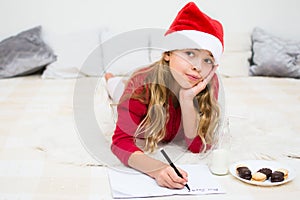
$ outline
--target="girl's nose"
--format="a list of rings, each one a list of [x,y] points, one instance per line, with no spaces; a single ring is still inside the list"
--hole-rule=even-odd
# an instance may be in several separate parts
[[[196,71],[201,71],[201,65],[199,64],[198,65],[194,65],[193,64],[192,69]]]

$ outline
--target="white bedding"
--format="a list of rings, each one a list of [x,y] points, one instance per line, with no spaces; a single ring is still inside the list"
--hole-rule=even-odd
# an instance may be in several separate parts
[[[74,118],[74,87],[79,79],[49,80],[42,79],[38,76],[31,76],[0,80],[0,194],[0,199],[111,199],[109,184],[104,165],[107,164],[93,158],[85,149],[78,136],[76,122]],[[226,110],[229,117],[232,139],[231,162],[250,159],[270,159],[289,164],[295,169],[299,169],[300,165],[300,159],[291,158],[291,156],[300,156],[300,126],[299,122],[300,102],[300,80],[294,79],[258,77],[244,77],[240,78],[222,78],[226,99]],[[223,199],[263,199],[271,197],[283,198],[294,197],[300,194],[299,170],[296,179],[290,183],[279,187],[270,188],[254,187],[240,182],[230,175],[217,178],[227,191]],[[97,89],[94,94],[94,111],[97,122],[102,131],[108,145],[114,126],[113,115],[102,79],[90,78],[82,78],[93,83],[97,82]],[[199,155],[186,152],[181,148],[173,145],[169,147],[173,149],[172,155],[180,155],[175,163],[193,163],[208,162],[209,156],[201,160]],[[166,197],[166,199],[176,199],[181,197]],[[195,195],[188,199],[198,199]],[[220,196],[210,197],[217,200]]]

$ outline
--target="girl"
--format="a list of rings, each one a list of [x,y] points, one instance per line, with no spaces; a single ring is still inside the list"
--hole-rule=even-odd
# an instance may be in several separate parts
[[[218,89],[218,79],[215,73],[221,55],[223,51],[223,32],[222,25],[217,21],[212,19],[199,10],[197,6],[193,3],[188,3],[178,14],[165,36],[166,38],[171,35],[182,34],[190,38],[202,48],[189,47],[178,49],[174,49],[164,52],[160,60],[145,68],[138,70],[131,76],[126,85],[117,108],[118,114],[118,118],[115,130],[113,135],[111,148],[113,153],[126,165],[138,170],[146,174],[155,179],[159,186],[171,188],[183,188],[188,180],[188,175],[184,170],[179,169],[184,178],[180,178],[169,165],[146,155],[143,151],[155,151],[159,142],[170,142],[175,138],[185,140],[188,149],[193,153],[204,152],[214,142],[214,131],[217,125],[219,114],[219,108],[217,103]],[[139,147],[136,142],[139,138],[144,140],[143,148]],[[107,78],[112,77],[108,73]]]

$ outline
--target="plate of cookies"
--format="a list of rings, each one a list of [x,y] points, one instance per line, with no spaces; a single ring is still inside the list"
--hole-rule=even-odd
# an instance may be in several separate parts
[[[287,165],[275,161],[259,160],[245,160],[247,161],[242,161],[234,163],[230,166],[229,170],[232,175],[238,179],[244,182],[255,185],[264,186],[272,186],[284,184],[294,179],[295,177],[295,171]]]

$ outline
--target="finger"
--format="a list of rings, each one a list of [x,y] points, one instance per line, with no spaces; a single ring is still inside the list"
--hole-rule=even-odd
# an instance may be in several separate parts
[[[171,179],[167,173],[163,173],[165,174],[160,174],[162,175],[156,178],[156,182],[157,182],[159,186],[170,188],[173,188],[172,184],[172,180]]]
[[[217,69],[217,64],[216,66],[212,68],[212,69],[204,80],[203,78],[203,81],[199,82],[193,89],[194,93],[197,94],[203,90],[204,90],[207,85],[214,75]]]
[[[168,179],[164,179],[162,182],[162,185],[161,186],[169,188],[174,188],[172,184],[172,182],[170,178],[169,177],[169,181]]]
[[[214,66],[210,72],[204,80],[205,80],[206,84],[211,80],[215,73],[217,69],[218,65]]]
[[[185,178],[181,178],[174,170],[175,169],[171,169],[170,173],[168,173],[171,179],[174,183],[178,183],[184,186],[185,185],[187,181],[186,182]],[[182,176],[185,177],[186,177],[186,172],[182,171],[184,170],[178,169]],[[183,172],[185,176],[182,175]]]
[[[175,177],[171,176],[173,177],[170,176],[168,180],[166,181],[168,181],[168,185],[170,185],[170,188],[183,188],[186,183],[184,180],[185,179],[180,178],[179,176]]]
[[[182,188],[185,186],[179,183],[174,182],[171,177],[167,174],[165,175],[167,176],[161,177],[161,179],[157,180],[158,184],[159,185],[163,187],[172,188],[172,189],[176,188],[179,189],[177,188]]]
[[[194,87],[192,89],[195,95],[196,95],[203,90],[204,90],[207,84],[205,80],[204,78],[204,80],[200,82]]]
[[[182,174],[183,178],[185,181],[186,182],[188,182],[188,176],[187,172],[181,169],[179,169],[180,173]]]
[[[165,168],[162,173],[159,174],[161,175],[156,178],[156,181],[160,186],[174,189],[175,188],[183,188],[184,186],[184,185],[175,181],[179,181],[178,180],[174,181],[173,179],[179,178],[180,181],[183,178],[181,178],[177,175],[172,167],[169,166]],[[177,178],[174,178],[175,177]]]

